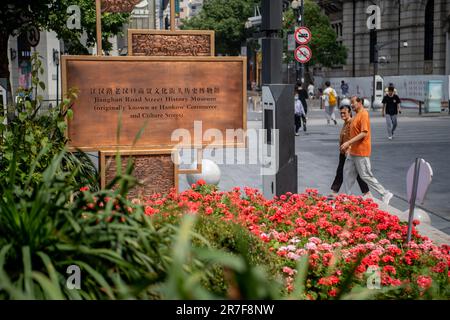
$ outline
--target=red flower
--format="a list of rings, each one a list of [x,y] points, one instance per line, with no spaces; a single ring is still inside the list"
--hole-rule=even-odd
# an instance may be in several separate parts
[[[337,290],[335,289],[331,289],[333,290],[328,291],[328,295],[332,297],[335,297],[337,294]]]
[[[83,186],[85,187],[82,187],[78,190],[82,191],[80,192],[89,191],[89,187],[87,186]]]
[[[159,212],[159,210],[149,206],[146,206],[145,209],[145,214],[148,215],[153,215]]]
[[[385,256],[382,259],[383,262],[386,263],[393,263],[395,260],[395,258],[389,255]]]
[[[197,182],[197,185],[200,186],[206,185],[206,183],[203,179],[199,179]]]
[[[207,215],[211,215],[212,214],[214,210],[210,207],[207,207],[205,210],[205,214]]]

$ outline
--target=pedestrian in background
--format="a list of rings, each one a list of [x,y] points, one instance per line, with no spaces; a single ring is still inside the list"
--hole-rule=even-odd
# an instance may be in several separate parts
[[[342,99],[346,98],[349,92],[349,86],[343,79],[341,82],[341,97]]]
[[[307,101],[309,97],[307,90],[304,87],[303,83],[298,83],[298,86],[297,84],[299,98],[301,101],[304,109],[305,115],[305,117],[308,113],[308,106]]]
[[[388,135],[388,140],[392,140],[395,131],[397,127],[397,115],[402,112],[400,107],[401,101],[397,94],[395,94],[394,87],[388,87],[388,94],[384,96],[382,102],[383,106],[382,115],[386,120]]]
[[[302,120],[303,122],[303,130],[306,131],[306,117],[305,112],[302,101],[301,102],[300,96],[298,91],[296,91],[294,102],[295,110],[295,135],[299,137],[299,131],[302,125]]]
[[[308,94],[310,99],[314,99],[315,95],[315,89],[313,81],[312,83],[311,81],[308,87]]]
[[[393,196],[393,194],[385,189],[374,176],[372,172],[370,159],[371,153],[371,133],[369,113],[363,106],[363,99],[355,96],[351,100],[353,110],[356,114],[350,125],[350,140],[342,144],[341,149],[342,151],[347,153],[347,157],[344,168],[344,185],[345,193],[349,194],[355,182],[358,175],[373,189],[382,195],[383,202],[388,205]]]
[[[387,95],[389,91],[389,88],[392,87],[394,88],[394,94],[396,95],[398,94],[397,90],[394,85],[393,83],[389,83],[389,86],[386,87],[384,91],[385,95]]]
[[[326,88],[323,92],[323,94],[322,99],[324,104],[326,116],[327,118],[327,124],[329,125],[331,120],[333,121],[336,126],[337,124],[335,113],[335,109],[337,105],[338,101],[337,100],[337,94],[335,90],[331,86],[330,82],[328,80],[325,84]]]
[[[347,156],[345,151],[340,148],[346,142],[350,140],[350,127],[352,120],[352,114],[350,105],[341,105],[340,110],[341,119],[345,122],[341,130],[340,135],[339,146],[340,150],[339,159],[339,163],[337,169],[335,178],[331,187],[332,192],[335,196],[339,192],[344,180],[344,167],[346,160]],[[367,183],[363,181],[359,175],[357,175],[357,181],[364,196],[370,193]]]

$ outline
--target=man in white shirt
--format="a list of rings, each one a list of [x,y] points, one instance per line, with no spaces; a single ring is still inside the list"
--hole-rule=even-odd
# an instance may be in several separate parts
[[[337,105],[337,92],[331,86],[331,85],[329,81],[325,82],[326,88],[323,92],[323,94],[322,99],[325,107],[325,111],[327,119],[327,124],[329,125],[331,120],[333,121],[336,126],[337,124],[335,113],[335,109]]]

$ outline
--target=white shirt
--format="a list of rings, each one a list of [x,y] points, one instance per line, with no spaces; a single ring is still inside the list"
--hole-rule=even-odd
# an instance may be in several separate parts
[[[308,87],[308,93],[310,94],[314,94],[314,85],[310,84]]]
[[[303,105],[300,99],[296,98],[295,101],[295,114],[300,115],[304,115],[305,113]]]
[[[328,87],[323,91],[323,95],[322,98],[324,102],[324,104],[327,108],[329,105],[329,96],[330,92],[333,92],[337,100],[337,94],[334,88]]]

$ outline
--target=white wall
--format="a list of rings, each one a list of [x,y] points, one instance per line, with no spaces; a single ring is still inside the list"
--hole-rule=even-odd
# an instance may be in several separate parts
[[[449,77],[444,75],[416,75],[412,76],[395,76],[383,77],[385,87],[389,85],[392,82],[398,91],[400,98],[407,99],[413,99],[421,101],[425,101],[425,89],[426,85],[429,80],[439,80],[443,81],[443,89],[444,101],[449,100]],[[340,78],[329,78],[315,77],[315,84],[316,88],[323,88],[325,81],[329,80],[331,84],[340,95],[340,88],[342,79],[349,84],[349,95],[356,95],[370,99],[372,95],[372,84],[373,82],[372,77],[364,77],[348,78],[344,77]]]

